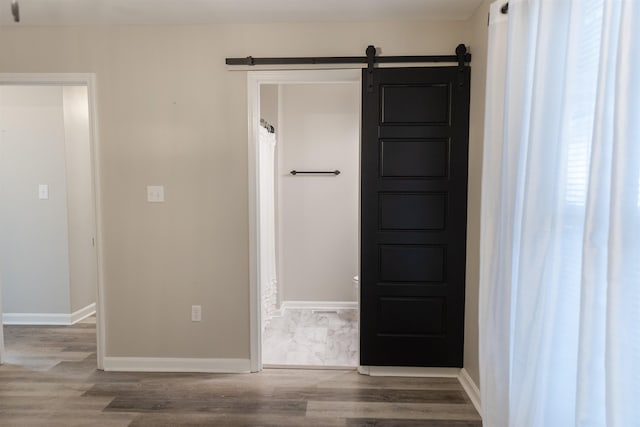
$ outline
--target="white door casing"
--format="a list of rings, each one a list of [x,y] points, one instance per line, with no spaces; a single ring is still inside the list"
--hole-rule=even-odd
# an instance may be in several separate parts
[[[102,370],[104,355],[106,351],[105,346],[104,292],[103,287],[104,281],[102,251],[102,228],[100,186],[100,155],[98,133],[96,87],[96,75],[91,73],[38,73],[34,74],[26,73],[0,73],[0,85],[32,85],[83,86],[87,87],[89,106],[89,121],[93,200],[95,219],[95,246],[97,262],[97,286],[96,299],[97,317],[96,321],[97,337],[97,367]],[[2,327],[0,329],[0,364],[4,355],[4,344]],[[2,272],[0,272],[0,323],[2,318]]]
[[[262,343],[261,324],[261,299],[259,282],[260,272],[259,229],[260,225],[259,162],[258,154],[259,144],[260,102],[260,85],[265,84],[311,84],[354,83],[361,87],[361,68],[356,69],[320,70],[251,71],[247,72],[248,118],[248,156],[249,208],[250,262],[250,349],[251,372],[259,372],[262,368],[261,347]]]

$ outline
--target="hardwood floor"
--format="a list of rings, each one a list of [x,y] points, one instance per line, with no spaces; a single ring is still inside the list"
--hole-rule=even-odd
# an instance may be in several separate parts
[[[457,380],[448,378],[428,378],[369,377],[345,370],[265,370],[256,374],[192,374],[103,372],[96,370],[95,347],[95,324],[88,320],[70,327],[30,326],[5,326],[7,364],[0,366],[0,425],[5,426],[311,426],[378,426],[481,427],[480,418]]]

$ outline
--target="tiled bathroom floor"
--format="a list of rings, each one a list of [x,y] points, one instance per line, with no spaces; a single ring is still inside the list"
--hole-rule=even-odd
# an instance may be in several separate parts
[[[263,365],[293,365],[308,366],[353,367],[358,366],[358,311],[354,309],[340,309],[335,312],[320,312],[309,309],[286,309],[282,317],[275,317],[268,321],[263,336]]]

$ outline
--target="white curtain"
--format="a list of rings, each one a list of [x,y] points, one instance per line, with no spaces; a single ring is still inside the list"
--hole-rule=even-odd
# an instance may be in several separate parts
[[[275,154],[276,138],[274,133],[269,133],[264,127],[260,126],[259,135],[259,195],[260,199],[259,214],[260,229],[259,236],[260,263],[259,268],[262,315],[262,325],[263,332],[267,321],[273,316],[277,303],[276,249],[275,230]]]
[[[504,0],[492,4],[490,19],[484,156],[483,163],[480,302],[480,348],[481,394],[484,425],[494,427],[640,426],[640,196],[640,0],[510,0],[508,16],[500,13]]]

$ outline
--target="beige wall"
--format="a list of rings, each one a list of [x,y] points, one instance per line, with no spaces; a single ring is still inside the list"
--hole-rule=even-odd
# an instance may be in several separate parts
[[[482,160],[484,122],[487,38],[488,30],[487,22],[490,0],[485,0],[471,19],[469,27],[473,35],[469,47],[472,54],[472,65],[470,119],[469,176],[468,201],[467,261],[466,276],[465,342],[464,367],[475,382],[479,387],[478,334],[478,307],[480,216]]]
[[[62,100],[64,119],[68,225],[69,263],[69,288],[72,313],[96,302],[97,280],[97,262],[95,249],[93,242],[95,231],[95,218],[93,196],[93,177],[91,165],[89,117],[87,86],[63,86],[62,91]]]
[[[352,279],[358,272],[358,220],[359,166],[359,84],[337,83],[333,84],[282,84],[280,129],[278,136],[278,170],[280,271],[279,276],[283,301],[356,301]],[[294,170],[341,170],[338,176],[290,175],[289,171]]]
[[[274,84],[265,84],[260,86],[260,118],[265,120],[274,127],[277,127],[278,123],[278,85]]]
[[[223,63],[226,56],[309,56],[362,55],[368,43],[380,46],[384,55],[450,53],[459,42],[472,45],[477,42],[467,22],[419,23],[246,25],[218,26],[27,27],[0,27],[0,72],[92,72],[97,74],[98,110],[101,156],[104,232],[106,348],[107,356],[245,358],[249,356],[248,202],[246,72],[229,70]],[[164,184],[167,201],[163,204],[145,203],[145,185]],[[203,310],[201,323],[190,322],[191,304],[201,304]]]
[[[69,272],[65,162],[65,141],[61,87],[17,86],[0,86],[0,208],[0,271],[3,277],[4,313],[15,313],[70,314],[69,287]],[[49,199],[39,200],[38,187],[41,183],[49,186]]]

